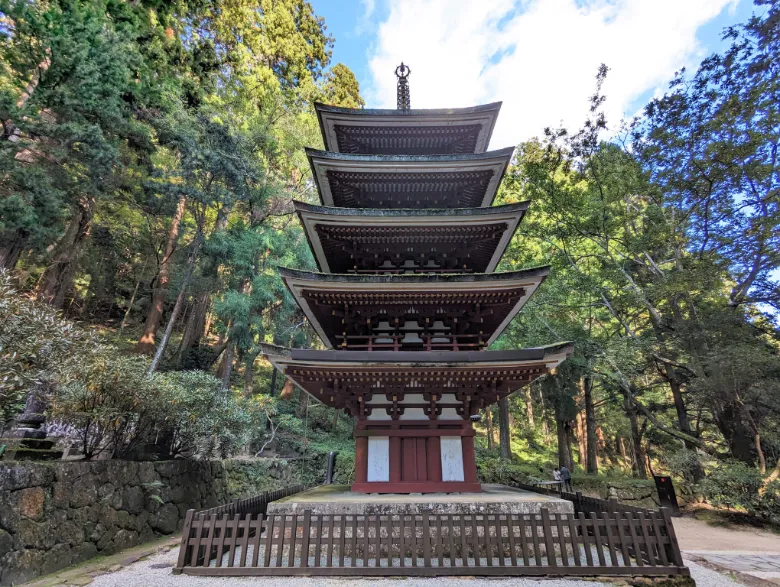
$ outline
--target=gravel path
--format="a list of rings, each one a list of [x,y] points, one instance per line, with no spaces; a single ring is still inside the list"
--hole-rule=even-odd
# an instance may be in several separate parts
[[[515,578],[508,579],[452,578],[423,579],[417,578],[397,579],[323,578],[275,578],[271,577],[245,578],[218,578],[194,577],[185,575],[173,576],[171,570],[177,558],[178,548],[167,552],[161,553],[114,572],[95,577],[92,587],[246,587],[250,586],[275,587],[308,587],[314,585],[318,587],[398,587],[400,581],[408,581],[408,585],[421,585],[425,587],[508,587],[613,587],[602,582],[584,581],[570,579],[542,580]],[[739,583],[694,563],[686,561],[699,587],[741,587]]]
[[[704,521],[690,517],[674,518],[673,522],[679,545],[682,551],[735,551],[758,552],[774,552],[780,554],[780,535],[754,528],[733,526],[725,527],[711,525]]]

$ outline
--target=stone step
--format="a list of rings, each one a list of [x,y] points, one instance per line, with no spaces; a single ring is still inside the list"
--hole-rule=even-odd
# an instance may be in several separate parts
[[[2,457],[4,461],[41,460],[58,460],[62,458],[63,451],[57,450],[49,450],[26,448],[18,447],[20,448],[11,448],[6,450]]]
[[[15,437],[0,437],[0,445],[6,444],[8,449],[15,448],[24,448],[44,450],[51,450],[57,441],[53,439],[41,439],[25,437],[21,438]]]
[[[48,439],[43,440],[39,439],[26,438],[21,440],[20,446],[24,448],[44,450],[48,450],[52,449],[56,441]]]

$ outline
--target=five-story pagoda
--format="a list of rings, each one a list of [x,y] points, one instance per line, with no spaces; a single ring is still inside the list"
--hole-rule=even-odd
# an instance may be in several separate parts
[[[264,354],[293,383],[325,404],[345,411],[356,419],[356,478],[351,490],[366,493],[480,492],[476,471],[472,420],[481,410],[516,391],[561,363],[572,350],[568,344],[508,351],[486,351],[546,277],[549,267],[502,273],[493,272],[527,209],[527,203],[490,207],[514,149],[486,151],[501,103],[460,109],[412,110],[409,105],[408,68],[402,64],[398,69],[398,108],[394,110],[348,109],[316,104],[326,151],[306,150],[323,206],[296,203],[296,208],[321,273],[280,268],[283,280],[329,350],[286,349],[266,344]]]

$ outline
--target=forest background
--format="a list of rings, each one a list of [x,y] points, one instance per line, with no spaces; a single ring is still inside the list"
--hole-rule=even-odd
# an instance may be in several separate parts
[[[320,342],[278,277],[276,266],[315,269],[309,247],[292,209],[292,200],[318,201],[303,147],[322,147],[313,104],[318,101],[353,108],[364,107],[356,78],[344,64],[331,64],[333,42],[322,19],[303,0],[137,0],[0,0],[0,337],[0,428],[9,427],[31,391],[49,403],[48,428],[85,458],[300,456],[339,450],[341,479],[348,482],[352,465],[352,422],[295,390],[259,356],[259,343],[321,348]],[[566,464],[580,479],[673,473],[691,494],[780,523],[780,373],[779,342],[780,186],[780,2],[758,0],[754,17],[723,32],[729,48],[704,60],[695,72],[681,71],[635,121],[606,121],[601,86],[609,67],[597,71],[589,119],[576,131],[548,127],[540,138],[519,145],[495,203],[533,201],[498,270],[509,270],[550,263],[553,274],[493,347],[519,348],[572,339],[576,352],[561,368],[485,413],[478,437],[480,474],[490,482],[550,477],[553,465]]]

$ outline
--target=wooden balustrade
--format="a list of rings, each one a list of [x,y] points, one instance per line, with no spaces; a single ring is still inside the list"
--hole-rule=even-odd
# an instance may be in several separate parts
[[[316,515],[308,510],[295,514],[264,516],[260,514],[205,515],[188,512],[178,562],[174,572],[196,575],[337,575],[392,576],[492,575],[496,576],[547,575],[589,576],[608,575],[668,576],[689,574],[683,563],[668,511],[652,512],[599,512],[553,515],[543,508],[540,514],[442,514],[394,515]]]
[[[339,348],[343,349],[376,351],[383,350],[423,350],[427,351],[442,350],[483,350],[486,346],[486,337],[482,334],[428,334],[416,331],[405,333],[376,332],[369,335],[350,335],[336,334],[335,338],[341,342]],[[420,340],[413,342],[403,342],[408,334],[416,334]],[[382,339],[391,339],[387,342],[376,342]]]

